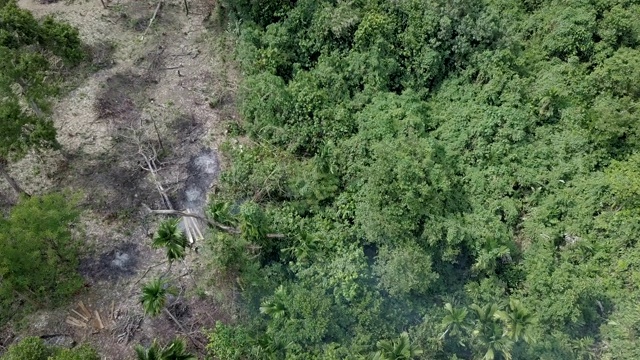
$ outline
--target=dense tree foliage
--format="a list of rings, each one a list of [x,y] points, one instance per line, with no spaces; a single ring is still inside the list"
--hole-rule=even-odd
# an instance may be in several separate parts
[[[24,199],[12,209],[8,219],[0,218],[0,323],[3,323],[17,313],[18,308],[25,309],[56,305],[77,291],[82,284],[82,280],[77,272],[79,243],[71,230],[79,214],[73,197],[63,194],[51,194]]]
[[[242,94],[243,129],[253,141],[226,148],[232,164],[222,176],[221,193],[210,214],[217,219],[242,218],[265,230],[235,235],[217,233],[211,241],[216,265],[239,274],[246,301],[247,318],[235,326],[220,325],[211,331],[209,350],[215,359],[298,359],[387,358],[445,359],[454,358],[515,359],[637,359],[640,355],[636,337],[640,319],[637,303],[639,290],[640,172],[639,138],[640,60],[640,1],[631,0],[516,1],[512,0],[412,0],[390,1],[336,0],[286,2],[265,0],[235,7],[243,21],[237,55],[246,76]],[[267,232],[283,233],[285,237],[269,238]]]
[[[55,135],[55,129],[51,120],[46,117],[49,97],[59,92],[60,75],[63,67],[77,65],[85,55],[77,30],[71,26],[48,17],[41,21],[36,20],[30,12],[19,8],[13,0],[0,2],[0,159],[0,175],[4,176],[18,192],[24,192],[17,183],[11,179],[6,170],[7,162],[24,156],[27,151],[33,149],[59,148]]]
[[[28,337],[9,347],[8,351],[4,355],[0,357],[1,360],[99,360],[100,358],[95,350],[86,345],[75,347],[70,349],[64,348],[60,348],[46,345],[41,338],[34,337]]]

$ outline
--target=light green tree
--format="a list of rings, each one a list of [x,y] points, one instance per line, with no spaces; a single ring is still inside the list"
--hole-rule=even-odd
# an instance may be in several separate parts
[[[16,312],[11,310],[16,302],[24,302],[32,307],[55,306],[76,292],[83,283],[77,271],[79,250],[79,242],[72,232],[71,228],[79,216],[79,211],[76,207],[76,197],[68,194],[51,194],[22,199],[11,211],[7,219],[0,218],[0,303],[0,323]]]

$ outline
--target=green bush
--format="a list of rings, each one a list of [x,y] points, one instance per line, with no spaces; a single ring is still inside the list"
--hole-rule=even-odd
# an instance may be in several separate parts
[[[5,360],[47,360],[52,353],[51,349],[47,348],[41,338],[34,337],[28,337],[10,346],[7,351],[0,359]]]
[[[0,357],[0,360],[99,360],[100,358],[95,350],[88,345],[84,344],[70,349],[53,347],[45,345],[42,339],[37,337],[28,337],[10,346],[6,353]]]
[[[0,286],[0,300],[3,306],[0,315],[0,322],[4,322],[10,314],[13,303],[21,301],[28,307],[41,307],[58,305],[76,292],[81,286],[83,282],[77,271],[79,244],[71,229],[79,214],[74,196],[67,194],[51,194],[23,199],[12,210],[7,219],[0,219],[0,274],[3,280]]]

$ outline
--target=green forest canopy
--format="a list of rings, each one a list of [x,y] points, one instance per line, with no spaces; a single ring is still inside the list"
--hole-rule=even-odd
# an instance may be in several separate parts
[[[219,222],[240,227],[242,235],[216,234],[211,241],[213,260],[219,268],[240,275],[247,315],[233,326],[219,324],[210,334],[209,350],[215,359],[471,359],[640,359],[640,305],[640,249],[636,241],[640,232],[640,116],[640,0],[432,0],[240,1],[226,2],[230,22],[241,25],[237,53],[245,78],[241,98],[244,131],[252,141],[226,148],[232,163],[222,176],[221,193],[209,212]]]

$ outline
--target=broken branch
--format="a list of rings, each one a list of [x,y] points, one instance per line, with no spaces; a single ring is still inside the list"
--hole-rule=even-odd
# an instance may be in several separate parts
[[[142,41],[144,38],[144,37],[151,26],[156,17],[159,10],[163,2],[161,1],[159,1],[153,14],[146,29],[145,30],[141,38]]]

